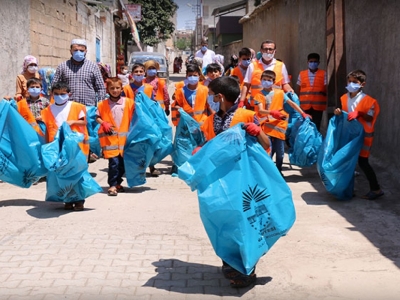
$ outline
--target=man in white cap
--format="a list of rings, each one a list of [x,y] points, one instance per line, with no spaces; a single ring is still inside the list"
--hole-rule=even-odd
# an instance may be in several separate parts
[[[89,106],[96,106],[98,100],[104,99],[106,92],[104,82],[99,68],[95,63],[86,59],[87,45],[86,40],[82,39],[72,39],[70,49],[71,59],[61,63],[57,68],[54,77],[54,82],[66,82],[70,85],[71,93],[70,100]]]

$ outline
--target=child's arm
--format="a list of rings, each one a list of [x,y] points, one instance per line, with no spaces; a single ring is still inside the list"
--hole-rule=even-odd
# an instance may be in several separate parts
[[[259,136],[258,134],[257,139],[261,146],[266,150],[268,150],[270,147],[270,140],[268,136],[261,130]]]
[[[286,103],[287,103],[295,110],[300,113],[303,118],[310,117],[308,118],[312,119],[310,115],[306,114],[296,103],[289,99],[286,99]]]
[[[82,126],[86,126],[87,122],[84,117],[82,118],[81,118],[78,120],[71,120],[67,121],[67,124],[71,126],[74,125]]]

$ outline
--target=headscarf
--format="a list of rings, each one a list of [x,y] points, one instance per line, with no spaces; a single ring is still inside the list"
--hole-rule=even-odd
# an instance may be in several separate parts
[[[146,72],[150,67],[154,67],[157,70],[161,69],[160,68],[160,66],[158,62],[154,60],[149,60],[144,63],[145,69]]]
[[[110,65],[100,62],[98,62],[98,66],[102,69],[107,76],[107,77],[111,77],[111,69]]]
[[[21,74],[25,73],[27,70],[28,65],[33,64],[31,63],[36,63],[34,64],[38,65],[38,61],[37,58],[31,55],[26,55],[28,56],[25,56],[23,63],[22,70]]]

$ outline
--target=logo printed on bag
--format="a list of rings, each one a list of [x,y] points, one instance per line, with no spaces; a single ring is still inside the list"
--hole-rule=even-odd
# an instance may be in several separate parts
[[[23,175],[23,183],[24,185],[28,185],[29,183],[33,183],[38,181],[41,178],[38,176],[33,175],[36,174],[33,172],[28,170],[24,170]]]
[[[62,188],[58,191],[57,192],[57,197],[59,197],[61,199],[68,199],[72,201],[76,201],[80,200],[74,189],[72,188],[74,187],[73,183]]]
[[[0,152],[0,175],[4,175],[8,168],[10,162],[9,158],[10,158],[12,154],[11,153],[7,156]]]
[[[253,188],[249,186],[249,189],[243,192],[243,212],[247,214],[247,219],[252,227],[257,231],[259,231],[260,235],[265,235],[265,233],[275,230],[275,227],[267,229],[270,223],[270,214],[266,206],[262,201],[271,196],[268,193],[267,195],[266,188],[262,190],[259,188],[257,183]]]

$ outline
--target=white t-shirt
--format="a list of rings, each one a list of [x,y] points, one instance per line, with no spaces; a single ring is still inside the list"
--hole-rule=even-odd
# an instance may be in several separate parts
[[[127,74],[117,74],[118,78],[122,81],[122,86],[128,85],[129,83],[129,78],[130,74],[129,73]]]
[[[208,65],[214,62],[215,56],[215,52],[211,50],[207,49],[207,51],[203,54],[200,49],[196,52],[195,57],[197,57],[202,58],[203,64],[202,63],[202,68],[204,68]]]
[[[252,62],[247,69],[247,71],[244,79],[244,83],[251,83],[251,81],[254,69],[254,65]],[[275,67],[276,63],[276,58],[272,59],[271,63],[267,65],[263,63],[262,59],[259,60],[259,62],[261,62],[263,66],[263,70],[269,70],[273,71]],[[286,67],[284,63],[281,64],[283,64],[282,68],[282,72],[283,80],[282,84],[285,84],[290,82],[288,74]]]
[[[354,111],[357,106],[366,95],[366,94],[361,91],[353,98],[350,97],[350,93],[347,93],[348,98],[347,103],[348,107],[348,111],[349,113]],[[373,117],[375,112],[374,107],[373,105],[367,113],[367,115],[368,115]]]
[[[63,122],[67,121],[70,111],[72,103],[72,101],[67,101],[65,104],[61,105],[52,104],[50,105],[50,109],[56,121],[57,126],[60,127],[63,123]],[[82,110],[79,114],[79,119],[84,118],[86,113]]]

